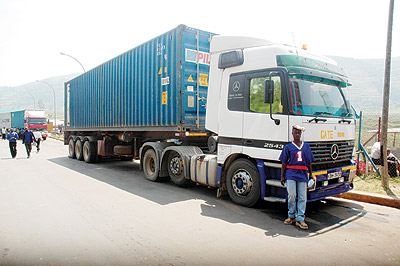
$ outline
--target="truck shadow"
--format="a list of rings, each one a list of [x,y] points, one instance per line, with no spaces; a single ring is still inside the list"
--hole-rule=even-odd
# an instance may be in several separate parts
[[[262,202],[256,208],[247,208],[232,203],[227,196],[216,198],[216,189],[195,185],[185,188],[177,187],[167,179],[157,182],[151,182],[145,179],[138,163],[128,161],[112,160],[107,160],[94,164],[89,164],[64,157],[50,159],[49,161],[120,189],[158,204],[165,205],[192,200],[200,200],[201,215],[235,224],[240,223],[255,227],[264,231],[267,237],[287,236],[300,238],[317,236],[350,224],[364,216],[366,212],[361,205],[354,202],[333,198],[307,204],[306,219],[310,230],[302,230],[294,225],[284,225],[283,221],[287,216],[287,204]]]

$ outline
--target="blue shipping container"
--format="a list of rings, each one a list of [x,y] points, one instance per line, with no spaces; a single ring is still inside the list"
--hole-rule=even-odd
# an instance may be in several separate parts
[[[180,24],[178,27],[147,42],[69,81],[65,83],[65,112],[66,130],[91,130],[95,129],[106,130],[167,130],[204,129],[210,58],[209,50],[212,33],[194,29]]]
[[[24,118],[25,114],[25,110],[20,110],[22,111],[17,111],[11,112],[11,127],[14,128],[24,128],[24,124],[25,122]]]

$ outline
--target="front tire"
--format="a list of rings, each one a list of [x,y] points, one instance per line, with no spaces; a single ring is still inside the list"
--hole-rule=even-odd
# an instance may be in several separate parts
[[[259,173],[255,165],[250,161],[246,159],[240,159],[233,162],[229,168],[227,174],[227,178],[226,182],[227,190],[229,196],[234,203],[244,206],[249,207],[253,206],[260,200],[261,190],[260,178]]]
[[[76,159],[80,160],[81,162],[83,159],[83,144],[81,140],[79,139],[78,139],[75,144],[75,155]]]
[[[152,149],[148,149],[145,153],[143,159],[143,171],[146,179],[154,182],[159,180],[159,164],[156,155],[155,151]]]
[[[182,187],[186,187],[190,184],[190,180],[186,179],[184,175],[184,168],[183,161],[181,156],[178,152],[174,151],[171,151],[168,156],[168,162],[167,160],[168,166],[168,172],[172,182],[178,186]]]

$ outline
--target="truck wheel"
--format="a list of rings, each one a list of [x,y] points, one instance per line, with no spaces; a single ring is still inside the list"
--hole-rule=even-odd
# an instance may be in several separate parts
[[[83,145],[81,140],[79,139],[78,139],[75,144],[75,155],[76,159],[81,160],[82,162],[83,158]]]
[[[68,151],[69,151],[68,157],[74,159],[75,157],[75,143],[73,139],[71,138],[69,141]]]
[[[190,184],[190,180],[186,179],[184,176],[184,168],[183,161],[179,153],[175,152],[176,151],[171,151],[168,156],[168,172],[171,179],[173,183],[181,187],[186,187]]]
[[[86,163],[94,163],[96,160],[96,156],[97,154],[95,145],[93,142],[85,141],[83,145],[83,158]]]
[[[259,172],[253,163],[246,159],[240,159],[235,161],[234,161],[228,170],[226,183],[228,195],[234,203],[238,204],[243,206],[250,207],[254,205],[260,200],[261,188]]]
[[[148,149],[145,153],[144,157],[143,158],[143,171],[146,179],[154,182],[158,180],[159,178],[159,163],[158,163],[155,151],[152,149]]]

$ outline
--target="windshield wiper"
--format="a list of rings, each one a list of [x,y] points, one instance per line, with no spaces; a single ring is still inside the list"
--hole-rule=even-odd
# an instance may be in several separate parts
[[[314,121],[317,123],[320,122],[326,122],[327,120],[328,119],[318,118],[320,117],[316,117],[307,121],[310,123]]]
[[[319,118],[318,116],[314,118],[307,121],[310,123],[314,121],[317,123],[320,122],[326,122],[327,120],[328,119]],[[319,115],[323,114],[332,115],[334,114],[329,112],[323,111],[325,112],[315,112],[314,115]]]
[[[339,123],[344,123],[348,122],[346,123],[351,124],[351,120],[346,120],[345,118],[349,116],[350,114],[351,116],[351,112],[348,112],[340,121],[339,119]]]
[[[328,112],[324,111],[322,112],[315,112],[314,115],[323,115],[321,114],[333,115],[333,113]]]

